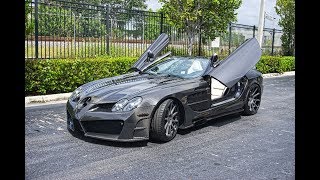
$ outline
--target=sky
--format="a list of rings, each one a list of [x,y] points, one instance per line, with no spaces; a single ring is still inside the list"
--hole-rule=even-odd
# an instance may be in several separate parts
[[[254,25],[258,26],[259,21],[260,1],[261,0],[242,0],[242,3],[239,9],[236,10],[237,14],[238,13],[237,17],[237,21],[236,23],[248,25]],[[271,21],[267,19],[265,19],[265,27],[269,28],[273,28],[280,29],[282,28],[278,25],[279,18],[280,18],[276,13],[274,8],[276,3],[276,0],[265,0],[265,12],[266,12],[271,16],[277,19],[273,20],[275,21]],[[150,8],[154,11],[155,11],[160,8],[161,8],[161,4],[156,0],[147,0],[146,2],[148,6],[148,10]]]

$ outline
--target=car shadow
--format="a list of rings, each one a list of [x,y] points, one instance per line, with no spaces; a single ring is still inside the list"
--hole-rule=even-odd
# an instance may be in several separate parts
[[[130,148],[135,148],[143,147],[147,146],[148,141],[144,141],[130,142],[121,142],[111,141],[96,139],[84,136],[83,134],[76,134],[72,133],[73,136],[77,138],[86,142],[101,145],[117,147]]]
[[[238,113],[236,114],[234,114],[228,115],[214,119],[208,121],[204,121],[204,122],[197,125],[193,127],[186,129],[179,129],[177,133],[181,135],[189,134],[190,133],[209,126],[221,127],[222,126],[231,123],[240,119],[241,119],[241,115]]]
[[[158,141],[152,140],[141,141],[135,142],[123,142],[109,141],[97,139],[92,138],[84,136],[83,134],[79,134],[71,133],[73,136],[86,142],[96,144],[108,146],[118,147],[127,148],[135,148],[144,147],[148,145],[148,142],[153,143],[160,144],[167,143],[165,142]],[[210,126],[220,127],[238,120],[242,118],[240,114],[231,114],[233,115],[229,115],[210,120],[211,121],[206,121],[203,123],[187,129],[179,129],[177,133],[177,134],[182,135],[188,134],[194,131]]]

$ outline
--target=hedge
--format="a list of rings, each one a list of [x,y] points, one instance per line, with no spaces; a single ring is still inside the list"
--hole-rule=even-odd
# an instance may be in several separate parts
[[[132,64],[137,58],[120,57],[122,58],[98,58],[83,60],[58,59],[58,60],[53,59],[51,60],[25,60],[25,96],[31,95],[51,94],[67,92],[71,92],[79,86],[85,83],[102,78],[114,76],[126,73]]]
[[[277,56],[262,56],[260,60],[257,64],[256,66],[259,71],[264,74],[267,73],[282,73],[287,71],[291,71],[295,70],[295,58],[291,56],[281,56],[283,57]]]
[[[96,58],[84,60],[57,59],[47,60],[25,60],[25,96],[36,95],[51,94],[68,92],[72,91],[82,84],[95,80],[107,77],[115,76],[126,73],[130,66],[138,59],[134,57],[122,57],[118,58],[104,57]],[[294,57],[263,56],[257,65],[257,69],[263,73],[269,73],[276,72],[281,73],[287,71],[291,71],[295,69],[295,61]]]

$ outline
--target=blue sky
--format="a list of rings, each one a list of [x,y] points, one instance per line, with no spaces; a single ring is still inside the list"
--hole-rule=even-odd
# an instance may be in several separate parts
[[[241,24],[252,25],[258,25],[259,17],[260,4],[260,0],[242,0],[242,3],[240,7],[236,12],[238,13],[237,18],[237,23]],[[276,13],[274,7],[276,3],[276,0],[265,0],[265,11],[271,16],[276,18],[276,20],[275,21],[265,20],[265,26],[268,28],[272,28],[281,29],[278,25],[279,18],[280,18]],[[161,4],[156,0],[147,0],[148,9],[149,8],[150,8],[155,11],[156,10],[160,8],[161,8]]]

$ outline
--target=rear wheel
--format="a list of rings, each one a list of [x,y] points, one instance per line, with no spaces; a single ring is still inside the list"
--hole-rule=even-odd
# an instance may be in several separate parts
[[[253,83],[248,91],[246,102],[245,102],[243,115],[251,115],[256,114],[260,106],[261,98],[261,90],[260,86],[256,83]]]
[[[150,138],[154,140],[160,141],[167,142],[173,139],[176,135],[179,125],[180,115],[180,111],[178,103],[171,99],[169,99],[162,102],[162,103],[158,108],[155,113],[151,122],[150,134]]]

